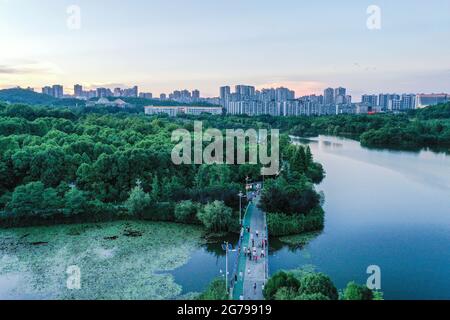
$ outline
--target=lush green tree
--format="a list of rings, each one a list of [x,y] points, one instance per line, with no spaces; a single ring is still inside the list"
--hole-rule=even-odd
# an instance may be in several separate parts
[[[39,216],[44,217],[55,214],[54,210],[62,208],[63,202],[61,198],[58,195],[55,189],[51,188],[46,188],[42,182],[31,182],[31,183],[17,187],[12,194],[11,199],[7,206],[7,210],[11,210],[16,216],[35,217]]]
[[[207,204],[203,209],[198,212],[197,217],[199,220],[205,227],[207,229],[214,232],[229,231],[230,227],[232,224],[232,209],[226,206],[224,202],[218,201],[214,201],[214,202]]]
[[[324,274],[304,271],[295,272],[289,272],[279,271],[268,280],[263,293],[266,300],[338,300],[338,291],[329,277]]]
[[[326,297],[330,300],[338,300],[338,293],[337,289],[331,280],[328,276],[322,273],[313,273],[307,272],[302,275],[300,279],[300,283],[299,294],[304,295],[321,294]]]
[[[342,297],[342,300],[373,300],[374,296],[372,290],[368,289],[367,286],[365,286],[359,285],[354,282],[350,282],[344,290]]]
[[[326,301],[331,299],[327,296],[321,293],[314,293],[312,294],[298,294],[295,298],[294,300],[298,300],[309,301],[307,300],[316,301]]]
[[[80,190],[75,187],[73,187],[66,193],[64,199],[66,206],[67,214],[70,216],[75,215],[85,214],[88,208],[88,199],[85,192],[84,192]]]
[[[226,291],[226,284],[224,280],[222,279],[216,279],[211,283],[203,293],[199,295],[197,299],[199,300],[216,301],[223,300],[227,300],[229,299],[228,295]]]
[[[283,271],[280,271],[270,277],[264,288],[263,295],[266,300],[275,300],[277,297],[277,293],[280,289],[282,290],[279,295],[278,298],[286,300],[290,300],[296,296],[301,284],[299,280],[291,273],[287,273]]]
[[[311,210],[319,205],[320,197],[307,180],[302,180],[289,182],[283,177],[279,177],[279,178],[267,181],[263,190],[260,203],[261,208],[266,212],[273,213],[284,213],[289,215],[298,214],[303,214],[307,215]]]
[[[128,199],[125,204],[125,205],[128,210],[129,214],[136,217],[141,215],[149,208],[152,203],[152,200],[149,194],[144,192],[144,191],[139,180],[136,185],[132,190]]]
[[[185,223],[196,223],[197,219],[197,214],[200,208],[200,206],[190,200],[185,200],[187,201],[182,201],[178,203],[175,207],[175,213],[174,211],[176,221],[178,222]]]

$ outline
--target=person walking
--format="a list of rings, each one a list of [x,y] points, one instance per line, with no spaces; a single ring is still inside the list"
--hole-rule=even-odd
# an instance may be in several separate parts
[[[254,287],[254,294],[256,295],[257,284],[255,282]]]

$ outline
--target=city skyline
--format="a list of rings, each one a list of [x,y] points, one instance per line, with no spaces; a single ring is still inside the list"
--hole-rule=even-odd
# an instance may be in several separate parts
[[[332,2],[326,5],[291,1],[285,1],[270,6],[254,1],[235,1],[216,3],[198,0],[188,4],[181,1],[166,3],[162,1],[129,1],[127,6],[115,6],[113,1],[62,1],[48,0],[38,1],[0,1],[0,36],[6,44],[0,53],[0,88],[19,86],[43,87],[50,83],[59,83],[72,91],[73,84],[83,81],[85,88],[138,86],[145,92],[153,92],[155,96],[169,92],[175,88],[200,89],[205,97],[218,96],[217,89],[225,83],[253,83],[257,89],[269,87],[287,87],[296,91],[296,95],[321,94],[324,88],[343,86],[349,88],[352,96],[382,92],[448,92],[450,87],[450,43],[442,40],[450,37],[450,25],[447,15],[450,9],[450,2],[437,0],[421,3],[378,1],[382,22],[380,30],[369,30],[366,25],[368,1],[349,1],[344,4]],[[80,29],[70,30],[66,24],[68,16],[67,9],[72,4],[78,5],[81,13]]]

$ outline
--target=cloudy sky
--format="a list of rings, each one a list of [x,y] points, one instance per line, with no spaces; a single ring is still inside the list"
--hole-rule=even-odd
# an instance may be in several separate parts
[[[358,100],[360,93],[397,92],[450,92],[450,0],[409,1],[403,0],[351,0],[335,1],[271,0],[86,0],[0,0],[0,89],[19,85],[39,88],[47,84],[62,83],[69,92],[75,83],[81,83],[86,87],[139,85],[141,91],[149,91],[157,94],[183,88],[192,89],[198,88],[204,96],[216,96],[220,85],[251,84],[259,87],[284,85],[296,90],[297,95],[322,92],[325,87],[346,86]],[[381,30],[367,29],[367,7],[376,4],[381,10]],[[71,29],[75,18],[66,12],[72,4],[80,8],[81,20],[80,29]]]

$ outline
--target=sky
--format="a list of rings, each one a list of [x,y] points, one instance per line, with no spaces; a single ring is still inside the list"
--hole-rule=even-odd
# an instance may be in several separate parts
[[[285,86],[296,91],[297,96],[322,92],[327,87],[345,86],[355,98],[364,93],[395,92],[419,93],[450,92],[450,0],[369,0],[318,1],[294,0],[70,0],[0,0],[0,88],[19,86],[36,88],[57,83],[65,85],[65,91],[72,92],[74,84],[79,83],[86,88],[139,86],[140,90],[157,95],[179,89],[199,89],[203,96],[217,96],[221,85],[250,84],[258,88]],[[372,30],[367,27],[368,14],[367,9],[371,4],[380,7],[381,29]],[[68,28],[74,16],[66,11],[74,4],[81,12],[79,28]]]

